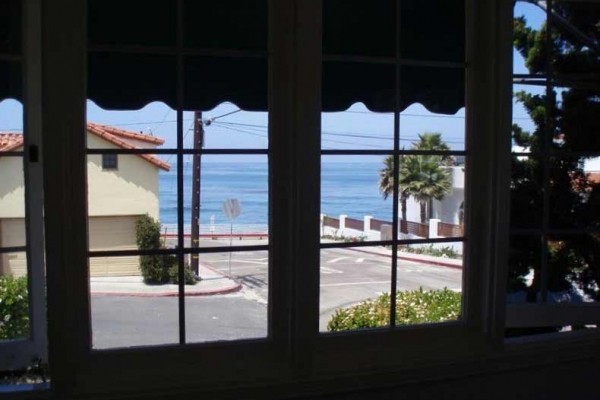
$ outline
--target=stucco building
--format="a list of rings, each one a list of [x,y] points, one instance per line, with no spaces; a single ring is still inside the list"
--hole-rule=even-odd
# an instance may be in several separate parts
[[[135,234],[135,222],[139,216],[147,213],[158,220],[159,208],[159,170],[169,171],[170,165],[151,154],[90,154],[87,161],[88,191],[88,225],[90,250],[124,250],[137,248]],[[19,247],[25,244],[25,200],[23,165],[22,157],[0,157],[0,247]],[[149,135],[127,131],[104,125],[87,123],[87,141],[89,149],[123,149],[154,148],[164,143],[163,139]],[[90,259],[90,272],[92,276],[139,274],[139,260],[137,256]],[[0,257],[0,270],[2,274],[24,275],[26,271],[25,253],[2,253]],[[23,146],[23,138],[22,134],[0,133],[0,152],[21,151]]]

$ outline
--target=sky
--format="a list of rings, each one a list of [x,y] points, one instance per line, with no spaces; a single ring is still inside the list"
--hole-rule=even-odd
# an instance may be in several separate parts
[[[345,112],[322,113],[322,149],[393,149],[393,113],[372,113],[363,104],[357,103]],[[211,124],[205,127],[205,148],[243,148],[266,149],[268,145],[267,138],[268,114],[263,112],[252,112],[240,111],[234,104],[225,103],[203,113],[203,118],[211,120]],[[102,109],[89,100],[87,106],[88,121],[111,125],[124,129],[150,134],[166,139],[163,148],[176,148],[176,112],[163,103],[153,102],[139,110],[129,111],[110,111]],[[400,147],[410,148],[411,144],[419,139],[417,134],[427,132],[440,132],[444,141],[454,150],[464,150],[464,109],[459,110],[455,115],[443,115],[430,113],[421,104],[413,104],[400,114]],[[6,100],[0,103],[0,132],[9,131],[20,132],[22,128],[22,106],[14,100]],[[534,5],[526,3],[517,3],[514,15],[525,15],[530,25],[538,28],[544,19],[544,13]],[[192,148],[193,126],[193,112],[184,112],[184,147]],[[533,125],[523,108],[518,104],[513,105],[513,120],[527,130],[532,129]],[[360,156],[327,157],[328,161],[348,161],[352,160],[381,162],[381,156],[374,157]],[[527,72],[520,54],[514,52],[514,73]],[[264,160],[263,157],[241,156],[237,160],[244,161]],[[515,90],[523,90],[536,91],[530,87],[516,87]],[[161,156],[169,160],[175,157]]]

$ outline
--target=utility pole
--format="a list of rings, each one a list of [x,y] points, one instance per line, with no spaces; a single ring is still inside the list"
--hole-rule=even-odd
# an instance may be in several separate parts
[[[192,211],[191,222],[191,248],[199,247],[200,216],[201,172],[201,153],[199,152],[204,146],[204,126],[202,118],[202,112],[196,111],[194,114],[194,127],[193,148],[196,152],[193,155],[192,198],[191,207]],[[191,270],[199,277],[199,254],[191,254]]]

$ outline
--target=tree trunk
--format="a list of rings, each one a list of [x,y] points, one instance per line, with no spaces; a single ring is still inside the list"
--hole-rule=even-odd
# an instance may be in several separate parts
[[[420,213],[421,223],[426,223],[427,217],[427,202],[420,202]]]
[[[428,219],[434,218],[433,217],[433,198],[429,199],[427,203],[428,205],[428,210],[427,214]]]

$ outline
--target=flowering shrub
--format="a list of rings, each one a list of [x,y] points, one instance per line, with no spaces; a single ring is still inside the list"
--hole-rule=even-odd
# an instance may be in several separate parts
[[[421,287],[419,290],[397,292],[396,299],[396,325],[404,325],[440,322],[458,319],[460,315],[461,295],[448,289],[424,291]],[[385,293],[375,299],[370,299],[348,308],[337,310],[328,323],[327,327],[329,331],[338,331],[381,327],[389,325],[390,295]]]
[[[29,302],[26,276],[17,278],[10,276],[0,276],[0,340],[21,338],[25,338],[29,336]]]

